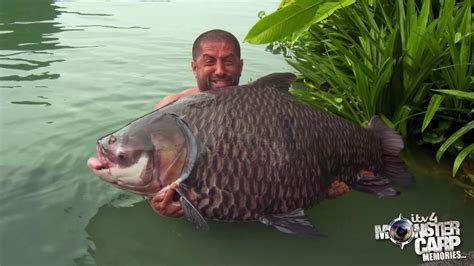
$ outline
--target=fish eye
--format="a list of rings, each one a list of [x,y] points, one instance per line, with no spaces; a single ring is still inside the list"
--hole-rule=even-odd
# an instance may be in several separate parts
[[[108,140],[108,144],[110,145],[114,144],[117,140],[117,138],[113,135],[111,135]]]

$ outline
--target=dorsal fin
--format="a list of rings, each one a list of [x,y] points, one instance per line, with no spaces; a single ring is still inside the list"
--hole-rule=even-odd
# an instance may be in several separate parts
[[[288,93],[288,90],[291,84],[295,79],[296,77],[294,74],[290,73],[286,72],[288,73],[273,73],[260,78],[249,84],[250,86],[258,88],[269,87],[273,87],[283,92]]]

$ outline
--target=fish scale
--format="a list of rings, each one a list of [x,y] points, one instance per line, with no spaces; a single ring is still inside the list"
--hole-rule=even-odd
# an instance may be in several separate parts
[[[297,208],[307,208],[316,200],[322,199],[331,181],[338,178],[351,184],[356,172],[365,167],[382,168],[382,152],[380,147],[367,151],[370,143],[380,144],[376,136],[346,121],[296,102],[291,96],[281,91],[266,87],[252,88],[242,86],[238,88],[228,88],[224,94],[214,91],[207,92],[210,100],[197,105],[177,106],[169,110],[181,109],[175,112],[183,116],[183,120],[189,125],[197,139],[203,144],[200,156],[189,179],[185,182],[197,196],[197,207],[207,218],[222,220],[253,220],[262,215],[262,211],[273,213],[284,213]]]

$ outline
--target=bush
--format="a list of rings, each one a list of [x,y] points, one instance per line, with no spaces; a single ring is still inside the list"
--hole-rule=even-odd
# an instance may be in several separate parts
[[[356,1],[325,1],[291,0],[282,2],[278,10],[262,18],[248,33],[245,40],[252,43],[270,43],[268,49],[274,53],[284,54],[290,64],[300,73],[298,82],[291,91],[294,96],[312,106],[329,111],[365,126],[376,113],[389,125],[399,131],[404,138],[413,137],[418,143],[438,148],[436,158],[439,162],[446,150],[456,156],[453,167],[453,177],[463,163],[470,164],[474,158],[474,146],[472,137],[474,105],[473,52],[471,44],[473,36],[472,25],[471,1],[456,1],[452,0],[430,1],[399,0],[389,1],[364,0]],[[473,191],[474,177],[468,175],[472,180],[465,180],[465,187]]]

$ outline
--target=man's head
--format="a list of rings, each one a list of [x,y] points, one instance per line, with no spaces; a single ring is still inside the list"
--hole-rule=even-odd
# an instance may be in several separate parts
[[[200,35],[195,41],[193,45],[193,52],[192,71],[196,78],[199,90],[204,91],[223,88],[230,86],[238,85],[243,65],[243,61],[240,57],[240,46],[238,40],[231,33],[221,30],[211,30]]]

